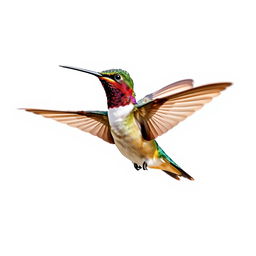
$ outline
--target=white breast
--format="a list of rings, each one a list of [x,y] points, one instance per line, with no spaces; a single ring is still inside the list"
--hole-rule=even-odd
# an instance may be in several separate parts
[[[109,121],[111,128],[111,132],[115,142],[115,144],[119,150],[125,157],[129,159],[133,162],[135,162],[139,164],[143,163],[143,157],[141,157],[140,150],[141,140],[142,138],[140,130],[133,118],[129,119],[127,118],[133,109],[135,105],[131,104],[130,105],[118,107],[119,108],[113,108],[109,109],[108,114]]]
[[[108,110],[108,114],[109,122],[112,128],[113,127],[118,126],[118,125],[122,123],[122,122],[130,113],[133,109],[134,108],[133,104],[129,104],[129,105],[117,107],[115,108],[111,108]]]

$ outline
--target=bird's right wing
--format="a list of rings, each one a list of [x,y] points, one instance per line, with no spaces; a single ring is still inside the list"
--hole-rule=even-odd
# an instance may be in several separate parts
[[[110,127],[108,119],[107,112],[101,111],[60,111],[50,110],[34,109],[26,108],[25,111],[36,113],[34,114],[39,114],[47,118],[51,118],[57,121],[70,125],[70,126],[78,128],[83,131],[91,133],[91,134],[99,137],[107,142],[114,144],[114,141],[110,131]]]

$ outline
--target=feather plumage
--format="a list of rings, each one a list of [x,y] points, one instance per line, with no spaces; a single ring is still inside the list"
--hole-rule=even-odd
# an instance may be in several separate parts
[[[91,133],[91,134],[100,138],[107,142],[114,144],[114,141],[110,131],[110,128],[108,120],[107,112],[99,111],[61,111],[51,110],[33,109],[27,108],[26,111],[36,113],[34,114],[39,114],[47,118],[51,118],[55,120],[77,128],[83,131]]]
[[[146,103],[137,106],[137,110],[135,112],[136,117],[139,121],[141,125],[143,133],[143,137],[147,140],[152,140],[166,132],[173,127],[200,108],[205,104],[212,100],[212,98],[220,94],[222,90],[231,85],[231,83],[217,83],[215,84],[211,84],[189,89],[184,91],[184,90],[174,94],[170,90],[170,95],[164,97],[154,96],[151,97],[152,99]]]

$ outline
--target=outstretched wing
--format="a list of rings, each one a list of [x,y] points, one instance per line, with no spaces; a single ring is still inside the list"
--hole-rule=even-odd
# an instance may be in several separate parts
[[[220,94],[222,90],[231,85],[231,83],[216,83],[202,86],[183,91],[164,97],[157,98],[150,101],[142,105],[138,105],[135,114],[137,119],[140,123],[143,136],[146,140],[152,140],[166,132],[180,122],[202,107],[203,105],[212,100],[212,98]]]
[[[110,131],[110,128],[108,119],[107,112],[99,111],[57,111],[53,110],[31,109],[26,109],[26,111],[32,112],[36,114],[39,114],[47,118],[51,118],[57,121],[70,125],[70,126],[78,128],[83,131],[91,133],[91,134],[99,137],[107,142],[114,144],[114,141]]]
[[[193,80],[189,79],[185,79],[187,80],[182,80],[171,84],[166,86],[155,92],[147,95],[142,99],[138,101],[138,106],[140,106],[145,104],[158,98],[161,98],[169,96],[177,93],[183,91],[193,88]]]

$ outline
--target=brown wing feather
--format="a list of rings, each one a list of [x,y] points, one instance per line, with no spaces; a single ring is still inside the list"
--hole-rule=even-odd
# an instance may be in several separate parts
[[[185,79],[187,80],[182,80],[168,85],[158,90],[153,93],[149,94],[142,99],[138,101],[138,105],[141,105],[157,99],[169,96],[177,93],[183,91],[193,88],[193,80],[189,79]]]
[[[66,111],[45,110],[39,109],[25,109],[26,111],[36,113],[34,114],[39,114],[47,118],[51,118],[55,120],[77,128],[83,131],[91,133],[91,134],[99,137],[107,142],[114,144],[114,141],[110,131],[110,128],[108,120],[108,116],[102,112],[84,111],[76,111],[78,112]]]
[[[202,107],[203,105],[212,100],[212,98],[220,94],[222,90],[231,85],[231,83],[216,83],[202,86],[194,88],[184,91],[165,97],[156,99],[143,105],[139,106],[135,114],[141,125],[142,129],[143,137],[148,140],[152,140],[166,132],[180,122]]]

